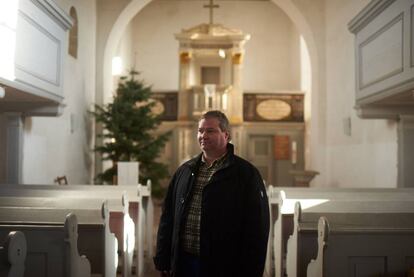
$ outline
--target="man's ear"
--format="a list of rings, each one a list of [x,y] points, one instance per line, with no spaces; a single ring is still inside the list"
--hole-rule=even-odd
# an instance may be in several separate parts
[[[227,130],[225,133],[226,133],[226,138],[227,142],[230,142],[230,134]]]

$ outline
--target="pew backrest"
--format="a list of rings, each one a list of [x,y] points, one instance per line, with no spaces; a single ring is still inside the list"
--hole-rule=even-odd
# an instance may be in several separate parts
[[[135,224],[136,235],[135,239],[137,252],[137,261],[139,274],[143,275],[144,267],[144,251],[147,251],[147,256],[152,256],[153,246],[152,233],[153,235],[153,205],[151,197],[151,183],[149,180],[146,185],[128,186],[70,185],[65,186],[49,185],[13,185],[3,186],[0,190],[2,196],[27,197],[47,198],[43,200],[46,205],[50,205],[50,198],[54,198],[62,203],[58,205],[64,205],[63,203],[70,201],[65,199],[76,198],[95,199],[107,199],[109,210],[111,217],[116,214],[115,218],[120,216],[118,212],[123,211],[122,205],[119,205],[119,200],[125,192],[129,200],[131,217]],[[119,240],[119,247],[123,246],[122,240]],[[119,238],[122,236],[116,236]]]
[[[60,222],[57,217],[53,219],[53,224],[46,221],[35,223],[33,219],[29,222],[25,222],[20,215],[26,212],[13,208],[0,208],[1,219],[4,219],[3,215],[10,212],[16,219],[6,218],[6,221],[0,221],[0,236],[8,233],[13,230],[19,231],[25,234],[27,245],[27,253],[25,265],[25,272],[24,276],[66,276],[73,277],[78,276],[82,277],[91,275],[91,269],[90,264],[87,258],[83,256],[79,256],[76,243],[77,239],[77,222],[76,215],[72,213],[63,216]]]
[[[77,241],[79,240],[79,251],[87,256],[92,267],[92,272],[98,274],[103,274],[107,271],[109,276],[114,276],[109,274],[111,272],[115,273],[117,265],[113,263],[117,262],[117,251],[111,249],[117,244],[115,236],[109,232],[109,217],[104,213],[106,202],[99,204],[93,209],[82,209],[82,204],[75,201],[71,202],[71,207],[59,205],[45,207],[38,205],[31,206],[25,203],[24,199],[19,199],[18,202],[22,206],[6,207],[0,207],[0,213],[1,223],[6,224],[37,225],[52,225],[61,224],[62,220],[66,215],[71,213],[76,214],[76,225],[72,223],[68,226],[76,226],[79,234]],[[27,198],[29,204],[37,204],[33,199]],[[70,208],[75,206],[76,209]]]
[[[414,188],[400,188],[396,189],[392,188],[303,188],[281,187],[275,187],[269,186],[267,191],[271,208],[273,212],[273,218],[271,224],[272,253],[268,253],[268,261],[273,253],[274,261],[275,276],[280,277],[284,276],[285,272],[284,258],[286,254],[287,245],[287,241],[293,230],[293,217],[295,204],[297,201],[301,202],[303,208],[307,208],[319,205],[334,200],[345,200],[350,199],[364,201],[399,200],[400,201],[411,201],[414,197]]]
[[[319,217],[328,217],[330,221],[337,226],[342,226],[342,230],[347,230],[358,231],[358,229],[369,230],[372,232],[397,229],[414,229],[414,202],[404,201],[348,201],[340,200],[338,201],[331,201],[312,207],[305,209],[301,209],[301,203],[297,202],[295,208],[293,233],[289,238],[287,246],[286,266],[287,276],[306,276],[306,271],[307,265],[312,258],[316,257],[318,251],[317,232]]]
[[[10,231],[7,235],[1,247],[0,245],[0,276],[11,277],[23,277],[24,275],[26,254],[27,254],[27,246],[26,239],[23,233],[19,231]]]
[[[345,277],[382,276],[410,276],[410,273],[414,267],[414,228],[396,226],[392,223],[387,224],[385,220],[381,220],[380,224],[386,224],[383,226],[375,226],[374,230],[372,226],[360,225],[358,220],[355,224],[351,221],[348,225],[339,225],[332,223],[325,217],[320,217],[318,224],[318,250],[316,259],[311,260],[307,268],[307,277],[314,277],[332,276]]]

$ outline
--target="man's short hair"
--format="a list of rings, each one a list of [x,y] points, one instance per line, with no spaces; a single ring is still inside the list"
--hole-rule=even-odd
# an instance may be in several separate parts
[[[228,141],[232,140],[231,139],[231,131],[229,121],[225,114],[222,112],[218,110],[210,110],[212,111],[208,111],[201,116],[200,120],[204,119],[215,118],[219,121],[219,126],[221,130],[222,131],[226,131],[229,135]]]

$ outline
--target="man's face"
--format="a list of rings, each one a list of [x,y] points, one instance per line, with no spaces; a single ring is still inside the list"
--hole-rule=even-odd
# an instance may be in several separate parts
[[[215,118],[206,118],[208,119],[203,119],[199,121],[198,130],[198,139],[200,147],[203,152],[216,151],[223,151],[226,147],[228,140],[229,134],[226,132],[221,130],[219,126],[219,120]]]

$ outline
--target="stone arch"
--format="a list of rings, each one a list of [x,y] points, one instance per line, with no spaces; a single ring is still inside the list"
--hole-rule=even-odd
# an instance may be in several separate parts
[[[323,167],[323,159],[324,155],[322,154],[318,161],[311,160],[311,152],[316,151],[316,146],[321,138],[318,137],[319,119],[319,115],[314,113],[319,113],[319,103],[322,97],[316,92],[320,91],[319,59],[317,44],[311,26],[307,21],[305,17],[295,4],[290,0],[270,0],[276,5],[283,10],[296,26],[299,32],[303,37],[309,53],[311,72],[311,91],[309,91],[310,101],[305,117],[306,126],[305,143],[305,168],[312,167],[321,166],[321,159]],[[103,103],[108,103],[112,98],[112,93],[111,91],[112,85],[111,67],[112,57],[116,50],[117,45],[120,40],[122,35],[128,24],[138,12],[142,10],[152,0],[132,0],[123,10],[115,22],[111,30],[104,50],[103,71]],[[312,118],[310,115],[313,110]]]
[[[118,17],[113,26],[109,34],[106,45],[104,50],[103,69],[103,103],[107,103],[111,100],[112,94],[111,90],[112,86],[111,66],[112,62],[112,57],[116,50],[117,45],[121,39],[122,36],[127,26],[137,13],[143,9],[152,0],[132,0],[123,10]]]
[[[72,57],[77,58],[78,48],[78,18],[76,9],[72,6],[70,9],[70,13],[69,13],[73,21],[73,27],[70,29],[69,34],[69,39],[68,52]]]
[[[285,12],[295,25],[304,39],[309,54],[311,73],[311,87],[309,92],[308,103],[305,103],[305,121],[306,125],[305,136],[305,169],[314,168],[323,169],[325,156],[323,150],[318,147],[319,143],[324,140],[322,127],[320,124],[319,119],[323,113],[321,111],[324,105],[320,103],[324,101],[321,85],[320,87],[320,63],[317,43],[311,26],[302,13],[292,1],[280,0],[270,0]],[[312,151],[314,153],[320,153],[317,155],[311,155]]]

